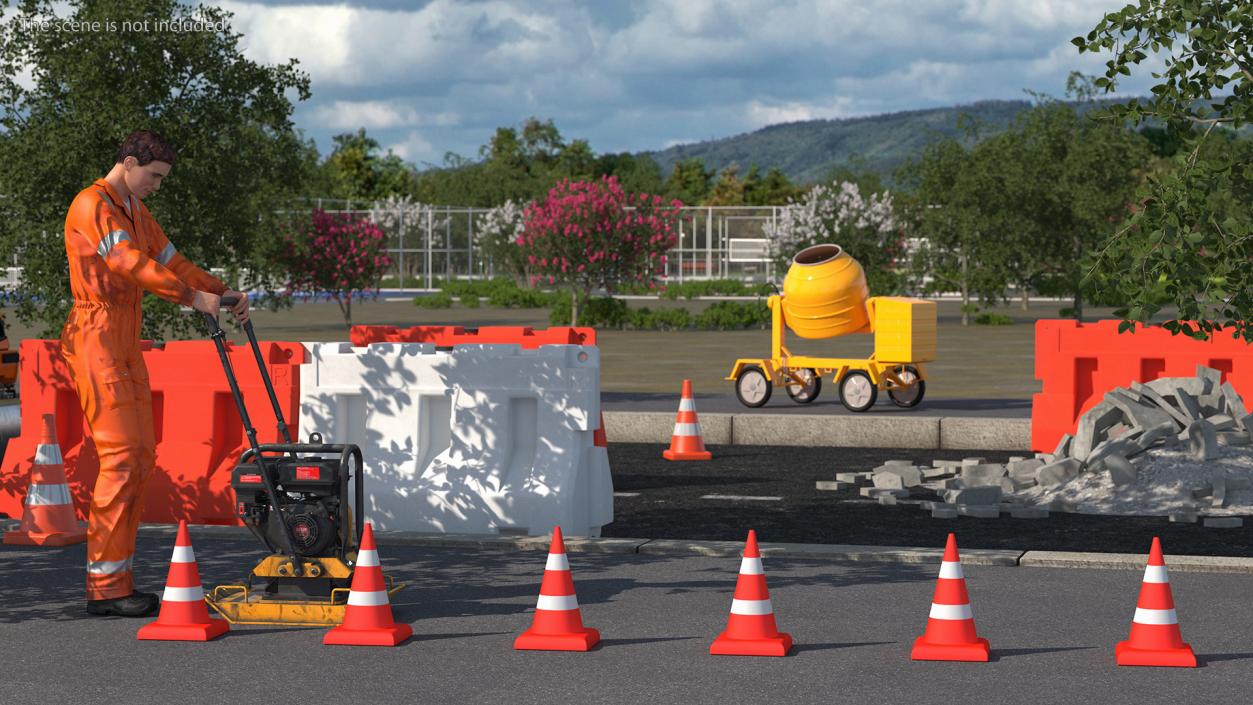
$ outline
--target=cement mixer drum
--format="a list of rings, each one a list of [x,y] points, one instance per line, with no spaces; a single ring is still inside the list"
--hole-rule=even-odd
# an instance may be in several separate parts
[[[865,275],[861,265],[837,244],[821,244],[804,249],[795,256],[784,280],[782,306],[787,326],[798,336],[808,339],[821,339],[856,333],[869,333],[871,328],[866,306],[869,293]]]

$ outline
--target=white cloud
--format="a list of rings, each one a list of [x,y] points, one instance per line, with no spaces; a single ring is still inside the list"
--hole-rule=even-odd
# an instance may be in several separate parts
[[[829,100],[814,102],[797,101],[769,104],[759,100],[751,100],[747,107],[747,115],[749,122],[758,127],[780,123],[849,117],[855,114],[852,110],[853,100],[845,96],[837,96]]]
[[[397,101],[351,101],[337,100],[330,103],[319,105],[311,111],[311,120],[318,126],[334,129],[352,129],[363,128],[370,130],[412,127],[422,125],[449,126],[458,124],[459,119],[456,113],[448,112],[424,114],[412,105]]]
[[[423,161],[432,161],[435,156],[432,144],[416,131],[410,131],[402,141],[389,145],[385,148],[403,159],[412,163],[417,163]]]

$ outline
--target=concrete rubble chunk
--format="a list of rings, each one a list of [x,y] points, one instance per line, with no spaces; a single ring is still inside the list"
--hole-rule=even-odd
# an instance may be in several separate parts
[[[966,466],[961,469],[961,477],[965,482],[967,486],[982,486],[999,485],[1001,479],[1006,473],[1006,466],[999,464],[979,464]]]
[[[835,481],[826,481],[820,480],[815,483],[816,490],[823,491],[839,491],[851,487],[850,483]]]
[[[970,457],[962,459],[961,464],[962,467],[966,467],[970,466],[983,464],[987,463],[987,459],[982,457]]]
[[[945,486],[945,480],[933,480],[924,482],[919,486],[937,493],[941,493],[945,490],[950,488]]]
[[[1029,506],[1020,506],[1010,509],[1009,513],[1011,518],[1026,519],[1039,519],[1048,518],[1049,514],[1049,510],[1043,507]]]
[[[1062,460],[1047,464],[1037,470],[1035,478],[1038,485],[1048,486],[1061,484],[1077,476],[1083,467],[1083,462],[1074,458],[1067,458]]]
[[[1216,434],[1218,442],[1220,446],[1245,446],[1250,445],[1251,440],[1249,434],[1243,431],[1221,431]]]
[[[973,504],[961,505],[959,504],[957,510],[960,515],[969,517],[994,519],[999,518],[1001,513],[999,505],[981,505]]]
[[[878,486],[879,478],[885,474],[890,474],[895,475],[899,478],[900,486],[907,487],[911,487],[918,486],[922,481],[922,474],[920,469],[911,465],[906,466],[896,465],[884,465],[876,468],[875,477],[876,486]]]
[[[1078,510],[1078,505],[1072,501],[1066,499],[1058,498],[1050,502],[1048,507],[1051,511],[1065,513],[1074,513]]]
[[[852,472],[840,472],[835,475],[836,481],[850,483],[855,483],[859,480],[860,473]]]
[[[1062,458],[1069,457],[1068,455],[1062,454],[1040,453],[1036,453],[1034,457],[1046,464],[1050,463]]]
[[[958,460],[937,459],[932,461],[932,466],[936,468],[950,468],[954,469],[962,467],[962,461]]]
[[[1190,491],[1194,499],[1199,499],[1206,498],[1211,496],[1213,492],[1212,484],[1208,483],[1205,483],[1201,485],[1192,487]]]
[[[873,484],[874,488],[885,489],[902,489],[905,487],[902,475],[892,472],[881,471],[876,473],[873,477]]]
[[[1168,442],[1168,440],[1173,438],[1180,428],[1173,422],[1156,425],[1146,430],[1137,436],[1132,441],[1141,453],[1146,451],[1161,442]]]
[[[1204,420],[1198,420],[1191,423],[1187,430],[1192,456],[1195,460],[1206,461],[1217,459],[1219,452],[1216,431],[1213,425]]]
[[[1030,481],[1034,485],[1036,471],[1045,464],[1042,460],[1032,458],[1019,461],[1008,463],[1006,467],[1008,476],[1020,482]]]
[[[1230,491],[1238,491],[1250,489],[1253,484],[1253,480],[1247,477],[1231,476],[1225,478],[1226,488]]]
[[[1153,405],[1142,403],[1128,396],[1120,388],[1107,393],[1104,399],[1123,411],[1125,419],[1133,426],[1142,429],[1150,428],[1163,423],[1173,423],[1173,416]],[[1118,437],[1114,434],[1110,433],[1110,437]]]
[[[897,506],[897,496],[890,494],[881,494],[877,497],[879,505],[886,506]]]
[[[1114,452],[1104,458],[1104,465],[1116,487],[1135,484],[1138,474],[1138,470],[1124,455]]]
[[[1064,457],[1068,456],[1073,440],[1073,436],[1070,434],[1065,434],[1060,440],[1052,455],[1056,457]]]
[[[1249,434],[1253,438],[1253,414],[1247,414],[1239,419],[1239,423],[1245,432]]]
[[[1198,395],[1206,393],[1205,383],[1202,379],[1195,377],[1170,377],[1168,378],[1159,378],[1146,383],[1145,386],[1165,397],[1172,397],[1176,395],[1177,390],[1181,389],[1191,395]]]
[[[1196,397],[1181,387],[1176,390],[1176,399],[1179,403],[1182,410],[1190,419],[1189,424],[1193,420],[1203,419],[1205,415]]]
[[[959,505],[968,504],[980,504],[984,505],[995,504],[1000,501],[1002,494],[1001,486],[992,486],[970,487],[953,490],[949,490],[944,493],[945,502]]]
[[[1216,431],[1226,431],[1235,430],[1236,426],[1235,420],[1231,417],[1225,414],[1218,414],[1207,417],[1205,420],[1212,424]]]
[[[1169,521],[1172,523],[1196,523],[1198,519],[1198,516],[1196,512],[1192,510],[1181,510],[1169,514]]]
[[[1001,479],[1001,489],[1004,494],[1012,494],[1029,488],[1035,485],[1034,479],[1022,480],[1018,480],[1011,477],[1006,477]]]
[[[1153,403],[1156,407],[1170,415],[1179,425],[1179,429],[1185,427],[1192,419],[1179,410],[1177,406],[1169,401],[1162,395],[1152,388],[1139,382],[1132,382],[1132,388],[1140,393],[1143,398]]]
[[[1105,469],[1104,461],[1109,455],[1117,453],[1127,457],[1131,457],[1141,452],[1134,438],[1119,438],[1108,440],[1098,445],[1084,461],[1089,471],[1098,472]]]
[[[1225,402],[1220,391],[1199,396],[1197,398],[1203,417],[1210,417],[1222,414],[1225,406]]]
[[[936,506],[931,509],[931,517],[939,519],[954,519],[958,517],[958,511],[956,507],[942,506]]]
[[[1232,418],[1239,419],[1245,416],[1248,412],[1241,398],[1230,381],[1226,381],[1220,388],[1223,395],[1226,406],[1226,411]]]
[[[1203,526],[1209,528],[1240,528],[1243,524],[1243,520],[1239,517],[1205,517],[1202,522]]]
[[[953,478],[944,479],[941,483],[942,489],[949,490],[962,489],[967,486],[965,481],[961,477]]]
[[[1027,459],[1025,456],[1010,456],[1005,464],[1007,465],[1010,463],[1019,462]]]
[[[1222,372],[1214,368],[1198,364],[1196,370],[1196,377],[1202,380],[1205,385],[1201,394],[1208,394],[1220,389],[1222,382]]]
[[[927,468],[921,471],[924,479],[938,479],[952,476],[954,474],[952,469],[948,468]]]
[[[914,463],[910,460],[904,460],[895,459],[886,461],[883,466],[904,467],[913,467]]]
[[[1123,410],[1106,400],[1103,400],[1083,415],[1078,422],[1076,433],[1070,449],[1070,456],[1078,458],[1086,458],[1095,446],[1106,439],[1108,429],[1122,420]]]
[[[1211,506],[1214,508],[1221,508],[1226,505],[1227,485],[1225,477],[1217,477],[1212,480]]]

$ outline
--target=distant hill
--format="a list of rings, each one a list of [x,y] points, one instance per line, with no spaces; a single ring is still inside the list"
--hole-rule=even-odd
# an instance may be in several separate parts
[[[959,115],[965,113],[985,124],[990,134],[1001,131],[1021,112],[1031,107],[1026,100],[984,101],[967,105],[834,120],[816,120],[772,125],[750,133],[696,143],[679,145],[647,154],[657,161],[666,176],[678,160],[700,157],[707,168],[716,172],[734,163],[739,165],[741,175],[754,163],[764,171],[777,166],[795,183],[822,181],[835,168],[856,166],[859,170],[876,172],[890,178],[892,171],[903,162],[919,153],[926,144],[942,136],[956,137],[962,134],[957,125]]]

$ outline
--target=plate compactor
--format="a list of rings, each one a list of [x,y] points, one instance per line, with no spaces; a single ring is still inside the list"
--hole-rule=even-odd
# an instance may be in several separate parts
[[[309,443],[293,443],[250,320],[243,324],[274,411],[278,429],[286,443],[259,445],[225,346],[225,333],[214,317],[204,313],[249,442],[231,476],[238,517],[270,552],[240,584],[219,585],[206,598],[207,603],[231,623],[303,626],[337,625],[343,621],[363,524],[363,456],[357,444],[323,444],[320,434],[312,433]],[[404,586],[389,581],[387,589],[390,596]],[[223,297],[222,306],[229,307],[236,303],[232,297]],[[348,485],[350,477],[354,485],[350,507]]]

